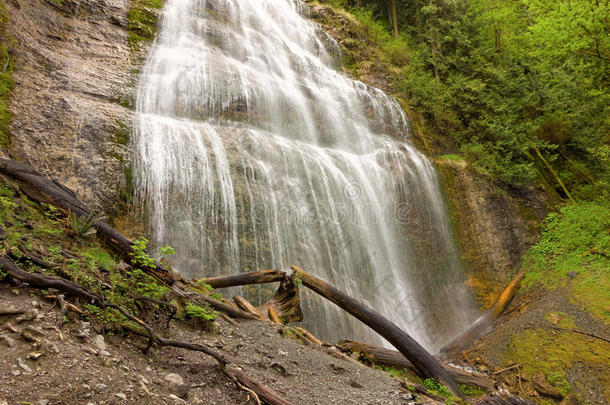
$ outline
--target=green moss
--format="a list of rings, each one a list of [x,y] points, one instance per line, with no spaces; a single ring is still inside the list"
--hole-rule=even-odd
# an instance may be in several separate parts
[[[128,19],[128,27],[129,35],[128,39],[129,43],[132,47],[138,47],[141,41],[151,41],[154,37],[157,31],[159,11],[163,6],[164,2],[163,0],[134,0],[130,9],[127,15]]]
[[[572,388],[567,381],[568,372],[574,365],[587,364],[590,369],[587,373],[593,373],[592,369],[596,369],[600,372],[596,374],[600,380],[600,385],[604,387],[606,399],[610,400],[610,375],[604,371],[610,362],[610,345],[593,338],[570,332],[562,332],[540,329],[527,329],[516,333],[509,345],[505,360],[506,364],[520,364],[524,375],[529,379],[541,372],[545,374],[548,381],[565,394]]]
[[[12,40],[6,33],[6,28],[9,17],[8,13],[4,4],[0,2],[0,147],[5,150],[8,150],[11,140],[9,126],[12,116],[8,108],[7,104],[10,93],[14,87],[14,83],[12,79],[13,61],[10,54],[10,44]]]
[[[124,122],[120,120],[117,120],[117,124],[119,128],[116,132],[114,137],[115,143],[119,145],[126,146],[129,144],[130,138],[130,130]]]

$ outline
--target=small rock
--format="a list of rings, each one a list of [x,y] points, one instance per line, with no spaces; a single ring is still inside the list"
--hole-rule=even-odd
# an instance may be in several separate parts
[[[108,357],[111,356],[111,353],[105,350],[101,350],[99,353],[100,356]]]
[[[103,390],[107,389],[107,386],[105,384],[99,383],[96,385],[96,389],[99,390]]]
[[[570,278],[574,278],[579,274],[573,271],[569,271],[571,272],[567,272],[566,275]]]
[[[15,369],[13,369],[12,371],[11,369],[11,373],[13,376],[17,376],[21,375],[21,372],[19,370]]]
[[[175,395],[180,398],[182,399],[186,399],[188,395],[189,391],[189,387],[188,386],[183,384],[184,385],[181,385],[175,386],[174,390],[173,390]]]
[[[40,352],[30,352],[29,354],[28,352],[28,357],[33,360],[37,360],[44,354]]]
[[[28,366],[24,362],[21,358],[17,358],[17,362],[20,368],[24,370],[24,371],[28,373],[32,373],[32,369]]]
[[[102,351],[106,351],[107,348],[105,343],[104,336],[102,335],[96,335],[94,339],[94,342],[97,348]]]
[[[0,405],[8,405],[8,402],[6,401],[0,401]]]
[[[49,400],[43,399],[38,401],[37,401],[36,405],[47,405],[49,404]]]
[[[170,373],[165,376],[165,380],[168,381],[173,384],[178,386],[184,384],[184,382],[183,378],[179,375],[175,373]]]
[[[36,341],[36,339],[30,332],[26,330],[22,330],[20,334],[23,339],[27,341],[32,342]]]
[[[11,338],[8,336],[3,335],[1,336],[0,337],[0,342],[3,342],[6,346],[11,347],[11,348],[15,346],[15,340]]]
[[[282,355],[288,355],[288,352],[287,352],[280,350],[279,349],[279,354]]]
[[[127,396],[123,393],[116,393],[115,396],[123,400],[126,400],[127,398]]]
[[[177,402],[181,403],[185,403],[187,402],[173,394],[171,394],[170,393],[169,398],[172,399]]]
[[[44,337],[46,334],[44,331],[39,328],[36,327],[31,325],[26,326],[23,330],[28,332],[32,334],[34,336]]]
[[[16,289],[12,289],[14,290],[11,290],[11,293],[15,295],[19,295],[20,294],[20,290]]]
[[[355,380],[351,380],[349,384],[351,384],[349,385],[355,388],[363,388],[363,386]]]
[[[52,353],[58,354],[60,351],[56,344],[55,343],[51,343],[53,344],[50,344],[49,349]]]

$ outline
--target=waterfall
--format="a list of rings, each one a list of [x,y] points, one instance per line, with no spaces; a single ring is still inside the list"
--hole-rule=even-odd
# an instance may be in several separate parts
[[[189,278],[273,268],[287,270],[292,263],[322,278],[390,318],[433,351],[466,326],[465,318],[471,315],[472,306],[454,244],[434,168],[409,142],[410,133],[407,118],[398,103],[380,90],[351,79],[340,71],[338,45],[307,17],[307,7],[299,0],[167,0],[161,18],[160,32],[150,52],[137,92],[137,123],[133,138],[136,197],[143,203],[156,243],[174,246],[173,267]],[[344,338],[372,341],[374,333],[314,294],[301,292],[305,327],[329,342]],[[252,301],[263,301],[273,293],[272,286],[243,288]]]

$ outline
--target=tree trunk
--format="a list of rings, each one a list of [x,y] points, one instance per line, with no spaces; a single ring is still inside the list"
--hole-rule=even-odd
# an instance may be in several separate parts
[[[327,283],[295,266],[292,266],[294,280],[300,280],[306,286],[343,309],[364,323],[383,337],[400,351],[413,365],[420,375],[426,378],[434,378],[440,383],[446,385],[457,397],[464,398],[457,385],[436,359],[430,354],[410,336],[380,314],[340,291]]]
[[[393,32],[393,36],[394,38],[398,38],[398,30],[397,11],[396,0],[391,0],[392,20]]]
[[[270,321],[277,322],[270,314],[270,310],[273,310],[274,314],[279,317],[280,323],[284,322],[288,323],[295,322],[299,322],[303,320],[303,314],[300,305],[300,296],[298,286],[288,277],[283,281],[281,282],[273,297],[267,302],[257,308],[263,315],[263,320],[266,314],[268,316]]]
[[[404,357],[400,352],[380,347],[370,345],[363,343],[348,341],[343,341],[337,345],[341,350],[360,354],[372,362],[376,365],[385,366],[400,369],[408,369],[417,372],[411,362]],[[466,384],[479,387],[487,390],[493,388],[494,384],[492,380],[446,364],[441,365],[457,383]]]
[[[277,282],[281,281],[287,278],[287,274],[285,272],[277,270],[263,270],[251,272],[214,277],[204,278],[201,280],[214,288],[224,288],[236,286],[257,284]]]
[[[451,342],[441,349],[442,355],[450,356],[458,352],[463,350],[472,344],[472,342],[488,329],[492,322],[498,318],[506,308],[516,292],[525,273],[521,271],[509,284],[499,297],[496,303],[478,319],[471,327],[451,341]]]

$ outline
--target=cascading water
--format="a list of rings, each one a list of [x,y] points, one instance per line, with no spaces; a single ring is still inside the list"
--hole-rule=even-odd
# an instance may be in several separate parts
[[[137,102],[138,122],[134,137],[136,186],[139,199],[144,202],[158,244],[170,244],[177,249],[171,263],[185,276],[198,277],[269,268],[288,269],[290,264],[297,264],[386,315],[432,351],[461,329],[472,308],[448,225],[436,175],[429,161],[409,144],[409,126],[400,105],[381,91],[354,80],[335,70],[339,51],[335,41],[303,16],[304,6],[299,0],[168,0],[162,15],[161,28],[140,81]],[[371,331],[311,293],[302,298],[306,327],[327,340],[350,338],[371,340]],[[261,288],[248,290],[251,299],[262,298],[272,290]]]

